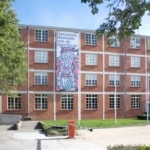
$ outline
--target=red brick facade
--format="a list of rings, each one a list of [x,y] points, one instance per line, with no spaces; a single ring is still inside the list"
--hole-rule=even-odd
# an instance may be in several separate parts
[[[19,114],[24,116],[31,116],[33,120],[38,120],[47,119],[51,120],[64,119],[74,119],[78,120],[83,119],[95,119],[114,118],[115,107],[113,103],[110,107],[110,95],[120,95],[117,111],[117,118],[136,117],[137,115],[146,111],[146,105],[149,100],[149,93],[147,80],[146,76],[150,70],[148,66],[148,59],[150,56],[150,52],[149,47],[147,43],[150,37],[140,36],[134,36],[140,38],[140,48],[131,48],[131,43],[130,38],[125,39],[121,41],[119,47],[112,47],[108,45],[108,39],[106,36],[98,39],[96,45],[86,45],[86,33],[90,33],[94,34],[94,31],[63,28],[48,27],[40,26],[30,26],[20,25],[21,34],[21,38],[27,46],[29,63],[29,78],[26,79],[29,84],[25,83],[22,87],[18,87],[18,91],[15,92],[21,94],[21,98],[20,107],[16,109],[10,105],[17,105],[12,102],[8,107],[8,97],[3,95],[1,99],[2,103],[2,113]],[[79,33],[80,37],[79,39],[80,47],[79,51],[80,55],[79,62],[81,85],[78,92],[56,92],[55,87],[55,68],[56,36],[55,38],[56,31],[73,32]],[[35,84],[35,72],[48,72],[48,85],[39,85]],[[35,63],[35,51],[41,51],[48,51],[48,63]],[[73,95],[73,103],[71,109],[62,109],[61,95]],[[40,107],[43,109],[36,109],[35,94],[47,94],[47,101],[46,105]],[[42,30],[48,30],[48,41],[40,42],[35,40],[35,29]],[[86,83],[86,74],[90,74],[95,73],[97,76],[97,85],[89,86]],[[86,54],[97,54],[97,65],[86,65]],[[117,87],[110,85],[110,75],[112,75],[116,72],[120,77],[120,83]],[[115,55],[119,55],[119,66],[110,66],[110,55],[114,56]],[[140,86],[131,86],[131,76],[136,75],[140,76]],[[131,57],[133,57],[136,56],[140,58],[140,67],[131,67]],[[90,109],[86,106],[88,105],[86,96],[90,94],[91,95],[96,95],[96,104],[91,100],[90,104]],[[131,96],[139,97],[141,98],[137,100],[136,98],[131,102]],[[44,109],[41,107],[46,107]],[[41,104],[41,102],[37,107]]]

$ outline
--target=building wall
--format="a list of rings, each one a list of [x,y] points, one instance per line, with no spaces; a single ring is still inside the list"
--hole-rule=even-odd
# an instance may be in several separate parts
[[[132,117],[136,117],[137,115],[146,111],[147,90],[146,75],[147,71],[150,72],[150,68],[147,68],[147,57],[150,57],[150,51],[146,49],[146,44],[145,39],[150,38],[143,36],[138,36],[141,40],[141,49],[136,49],[130,48],[130,38],[125,39],[120,42],[120,47],[112,47],[108,45],[108,40],[107,36],[99,38],[96,45],[86,45],[86,33],[95,33],[94,31],[88,30],[84,30],[63,28],[59,28],[39,26],[32,26],[20,25],[21,33],[21,39],[25,42],[28,54],[29,64],[29,79],[27,78],[29,85],[26,83],[23,85],[18,87],[18,91],[15,92],[21,94],[21,108],[12,110],[8,109],[8,97],[5,95],[2,96],[2,113],[19,114],[24,116],[31,116],[33,120],[50,119],[50,120],[65,119],[96,119],[113,118],[115,109],[110,107],[110,94],[120,94],[120,108],[117,109],[117,118]],[[79,44],[80,42],[80,62],[79,67],[80,71],[79,86],[79,91],[75,92],[56,92],[55,88],[55,73],[56,65],[55,67],[56,43],[55,31],[74,32],[79,33],[80,35]],[[35,109],[35,94],[41,94],[41,92],[48,95],[47,107],[49,108],[43,109]],[[48,85],[36,85],[35,82],[35,76],[34,76],[36,72],[48,72]],[[48,63],[35,63],[35,50],[44,51],[48,51]],[[73,95],[73,108],[64,110],[61,106],[62,106],[61,96],[64,95]],[[48,30],[48,41],[44,42],[40,42],[35,40],[35,30],[37,29]],[[97,95],[97,109],[86,109],[86,104],[87,106],[86,95],[93,94]],[[97,74],[97,86],[86,86],[86,73],[93,73]],[[114,86],[110,86],[109,78],[110,74],[115,74],[116,71],[120,78],[120,85],[115,88]],[[137,94],[141,96],[140,103],[140,108],[136,109],[131,109],[131,95],[137,95]],[[86,54],[97,54],[97,65],[86,65]],[[109,65],[109,55],[120,55],[120,65],[116,67]],[[141,86],[137,87],[131,87],[131,75],[141,75]],[[138,56],[141,58],[141,67],[136,68],[131,67],[131,57]]]

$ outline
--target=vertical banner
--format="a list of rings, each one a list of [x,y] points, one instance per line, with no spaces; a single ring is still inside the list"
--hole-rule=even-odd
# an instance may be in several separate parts
[[[69,32],[57,31],[56,34],[56,91],[78,91],[78,78],[79,60],[79,33]]]

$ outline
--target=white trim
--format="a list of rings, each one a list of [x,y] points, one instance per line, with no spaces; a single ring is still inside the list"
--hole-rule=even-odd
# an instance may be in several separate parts
[[[54,49],[44,48],[37,48],[29,47],[29,50],[36,51],[52,51],[53,53]],[[26,49],[27,49],[27,48],[26,47]]]

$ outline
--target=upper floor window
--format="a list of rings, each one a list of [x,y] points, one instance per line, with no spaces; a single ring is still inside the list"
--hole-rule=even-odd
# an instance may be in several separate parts
[[[86,33],[86,44],[89,45],[97,45],[97,39],[96,34],[90,33]]]
[[[48,95],[46,94],[35,94],[35,109],[40,110],[42,110],[45,109],[43,110],[48,109]]]
[[[48,63],[48,51],[35,51],[35,63]]]
[[[97,84],[97,74],[86,74],[86,85],[89,86],[96,86]]]
[[[63,95],[61,95],[61,109],[64,110],[69,110],[73,109],[73,95],[67,94]]]
[[[114,36],[110,37],[109,38],[109,46],[112,47],[120,47],[120,42],[118,38]]]
[[[131,48],[140,49],[141,45],[141,39],[138,37],[131,37],[130,40],[130,46]]]
[[[109,96],[109,108],[111,109],[113,109],[118,108],[116,109],[120,108],[120,95],[116,94],[117,95],[112,94],[110,95]]]
[[[21,95],[19,94],[15,96],[8,96],[8,103],[7,104],[9,105],[7,106],[9,110],[12,110],[21,109]]]
[[[86,54],[86,65],[97,65],[97,54]]]
[[[136,75],[132,75],[131,78],[131,86],[134,87],[139,87],[141,84],[141,76]]]
[[[23,29],[19,28],[19,33],[21,37],[22,31],[22,30]]]
[[[150,38],[147,38],[147,49],[150,50]]]
[[[48,73],[46,72],[36,72],[34,75],[35,81],[34,81],[36,85],[47,85],[48,83]]]
[[[131,108],[134,109],[139,109],[141,104],[140,105],[141,101],[141,95],[131,95]]]
[[[131,59],[131,67],[137,67],[137,68],[141,66],[141,58],[139,57],[132,56]]]
[[[98,95],[94,94],[87,94],[86,97],[86,109],[92,110],[93,109],[97,109],[98,107]]]
[[[109,66],[120,66],[120,56],[116,55],[110,55],[109,58]]]
[[[112,86],[116,86],[114,85],[119,86],[120,84],[120,75],[116,74],[112,74],[114,75],[109,75],[109,85]]]
[[[150,68],[150,57],[148,57],[147,60],[147,68]]]
[[[35,30],[35,39],[36,41],[47,42],[48,40],[48,30],[44,30],[39,29]]]

